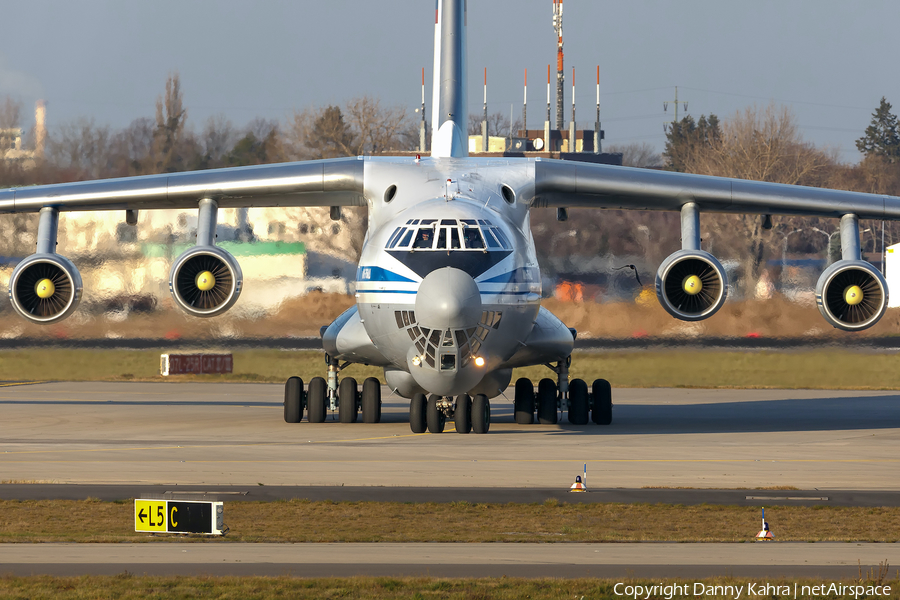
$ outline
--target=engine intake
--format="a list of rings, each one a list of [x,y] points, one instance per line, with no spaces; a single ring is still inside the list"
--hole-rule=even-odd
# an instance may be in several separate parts
[[[170,290],[177,304],[189,314],[200,317],[210,317],[223,313],[232,307],[239,297],[242,287],[242,273],[239,265],[233,255],[215,246],[196,246],[182,253],[172,265],[169,280]]]
[[[873,326],[883,315],[887,306],[888,296],[887,285],[881,273],[869,263],[859,260],[841,260],[828,267],[819,278],[816,288],[816,300],[820,313],[833,327],[847,331],[860,331]]]
[[[681,250],[667,257],[660,266],[656,278],[656,291],[658,299],[665,310],[674,317],[686,321],[698,321],[708,318],[717,312],[724,303],[727,293],[727,282],[725,272],[718,260],[710,254],[701,250]]]
[[[59,321],[67,317],[77,308],[82,296],[82,280],[79,272],[72,262],[65,257],[55,254],[38,253],[27,257],[17,265],[12,274],[9,285],[9,296],[15,311],[27,320],[38,323],[47,324]]]

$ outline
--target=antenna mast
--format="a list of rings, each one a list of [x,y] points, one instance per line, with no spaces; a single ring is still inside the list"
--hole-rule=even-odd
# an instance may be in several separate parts
[[[553,25],[558,39],[557,62],[557,118],[556,129],[560,131],[564,130],[564,76],[563,31],[562,27],[563,13],[563,0],[553,0]]]
[[[675,86],[675,98],[673,103],[674,107],[674,120],[670,122],[666,122],[664,125],[664,130],[668,132],[668,125],[677,125],[679,122],[679,109],[678,88],[679,87]],[[688,106],[688,102],[684,101],[682,104],[684,112],[687,112]],[[664,101],[664,112],[667,112],[669,101]]]
[[[425,114],[425,70],[423,66],[422,71],[421,113],[421,117],[419,137],[419,151],[423,154],[426,150],[426,130],[427,130]]]

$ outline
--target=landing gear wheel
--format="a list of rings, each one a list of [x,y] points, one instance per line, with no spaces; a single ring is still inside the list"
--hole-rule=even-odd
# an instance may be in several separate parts
[[[489,398],[483,394],[479,394],[474,397],[472,404],[472,428],[475,433],[479,434],[488,433],[491,421]]]
[[[309,381],[307,396],[307,401],[308,421],[311,423],[321,423],[325,421],[326,413],[326,391],[327,385],[325,379],[321,377],[316,377]]]
[[[341,423],[353,423],[357,421],[358,412],[357,401],[358,390],[356,381],[353,377],[342,378],[339,384],[338,394],[339,406],[339,419]]]
[[[375,378],[368,378],[363,382],[362,391],[362,414],[364,423],[379,423],[381,418],[381,385],[379,380]]]
[[[298,377],[290,377],[286,382],[284,396],[284,420],[288,423],[297,423],[301,421],[303,413],[303,405],[302,401],[303,391],[303,381]]]
[[[539,382],[537,398],[539,423],[544,424],[558,424],[557,387],[553,380],[545,378]]]
[[[467,394],[462,394],[457,399],[455,413],[455,428],[457,433],[468,434],[472,428],[472,398]]]
[[[426,419],[428,431],[433,434],[441,433],[444,431],[445,421],[445,415],[440,409],[437,404],[441,397],[436,395],[432,395],[428,397],[426,408]]]
[[[426,396],[422,393],[414,394],[410,402],[410,422],[411,432],[419,434],[425,432],[427,428],[426,417]]]
[[[582,379],[575,379],[570,382],[569,387],[569,400],[568,419],[571,424],[576,425],[584,425],[588,423],[589,417],[589,399],[587,385]]]
[[[610,383],[604,379],[598,379],[593,382],[592,389],[592,419],[595,424],[602,425],[609,425],[612,421],[612,396]]]
[[[526,378],[521,378],[516,381],[515,387],[514,410],[516,424],[534,424],[535,401],[535,397],[533,384],[531,380]]]

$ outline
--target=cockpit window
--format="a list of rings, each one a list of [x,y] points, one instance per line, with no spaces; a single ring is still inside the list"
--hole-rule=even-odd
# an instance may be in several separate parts
[[[401,237],[402,233],[406,230],[402,227],[398,227],[394,232],[388,242],[388,248],[393,248],[397,243]]]
[[[484,249],[484,243],[479,230],[477,227],[466,227],[463,231],[464,240],[466,248],[471,249]]]
[[[511,245],[504,234],[500,228],[496,227],[492,227],[492,231],[499,241],[502,247],[507,248],[511,248]]]
[[[490,228],[487,227],[483,227],[482,230],[486,241],[489,248],[499,248],[500,244],[493,235]]]
[[[433,230],[430,228],[420,228],[416,237],[413,247],[415,249],[431,249],[433,244]]]
[[[471,250],[484,251],[512,249],[512,245],[502,230],[488,220],[464,219],[416,219],[397,229],[390,236],[386,245],[387,249],[407,250]]]

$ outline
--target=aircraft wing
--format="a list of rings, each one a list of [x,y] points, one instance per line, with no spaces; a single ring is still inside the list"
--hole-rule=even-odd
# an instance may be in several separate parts
[[[215,199],[221,208],[256,206],[261,207],[284,206],[358,206],[366,204],[363,197],[363,176],[364,160],[360,157],[332,159],[198,171],[35,186],[0,190],[0,213],[19,212],[35,212],[48,205],[62,211],[99,210],[196,208],[199,200],[206,198]]]
[[[537,159],[534,164],[535,189],[532,207],[589,207],[615,209],[678,210],[686,203],[695,202],[702,212],[712,212],[807,215],[839,218],[847,214],[854,214],[863,219],[900,219],[900,198],[873,194],[662,171],[567,161]]]

